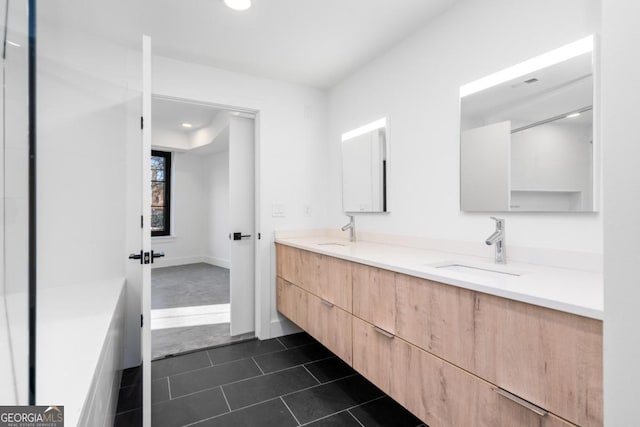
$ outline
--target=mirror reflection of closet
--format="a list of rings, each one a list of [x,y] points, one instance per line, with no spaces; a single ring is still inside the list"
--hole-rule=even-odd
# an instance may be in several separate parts
[[[593,37],[588,37],[461,87],[461,211],[559,212],[589,212],[595,210],[594,192],[593,103]]]
[[[357,212],[388,212],[386,190],[387,184],[387,169],[388,137],[387,120],[384,118],[342,134],[342,174],[343,210],[348,213]]]

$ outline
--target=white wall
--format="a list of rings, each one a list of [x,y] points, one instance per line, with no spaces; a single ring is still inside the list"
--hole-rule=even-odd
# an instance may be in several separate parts
[[[229,268],[230,252],[228,234],[231,231],[229,227],[229,151],[203,157],[206,184],[207,190],[205,211],[207,215],[205,221],[207,231],[206,235],[205,258],[208,262],[222,267]]]
[[[600,12],[598,1],[572,0],[558,2],[554,0],[528,1],[493,0],[481,1],[468,0],[457,3],[442,15],[432,20],[420,31],[366,66],[329,91],[330,134],[326,144],[330,147],[330,224],[335,228],[346,222],[340,206],[340,134],[383,116],[389,117],[389,215],[361,215],[356,219],[359,230],[423,236],[435,238],[482,242],[494,226],[486,214],[466,214],[459,211],[459,86],[491,73],[598,31]],[[500,214],[507,218],[508,245],[582,251],[602,253],[602,214],[562,214],[554,215]],[[487,256],[491,256],[493,248],[487,247]]]
[[[640,133],[638,127],[640,111],[636,96],[640,93],[640,57],[638,53],[640,42],[640,29],[637,19],[640,14],[640,4],[636,1],[603,0],[602,77],[602,136],[604,143],[604,254],[605,307],[604,328],[604,372],[605,426],[640,426],[637,386],[640,382],[640,335],[637,328],[640,323],[640,289],[637,270],[640,263],[640,253],[638,246],[640,234],[640,171],[638,164],[640,157]]]
[[[89,284],[116,277],[124,277],[127,268],[140,269],[126,255],[139,249],[139,234],[136,242],[127,241],[127,230],[140,230],[140,217],[126,217],[126,207],[132,182],[139,178],[139,174],[128,175],[127,158],[135,146],[139,152],[140,136],[140,101],[141,55],[127,47],[140,45],[140,4],[126,1],[72,0],[63,2],[37,2],[38,73],[37,77],[38,203],[38,291],[78,284]],[[128,366],[139,363],[139,332],[140,312],[139,289],[128,282],[126,298],[128,331],[126,339],[129,350]],[[41,344],[39,335],[38,355],[57,352],[56,348]],[[38,328],[52,319],[38,316]]]
[[[2,70],[3,83],[1,96],[3,101],[0,107],[0,134],[3,142],[0,151],[0,228],[0,325],[0,405],[28,404],[28,342],[29,338],[28,321],[28,268],[29,262],[28,247],[28,168],[29,164],[28,115],[28,24],[27,9],[18,2],[8,2],[6,11],[4,3],[0,15],[4,28],[5,12],[8,12],[6,39],[20,46],[7,44]]]
[[[326,98],[323,92],[316,89],[259,78],[205,66],[192,64],[156,56],[153,65],[153,90],[155,94],[202,101],[230,106],[252,109],[259,112],[257,120],[258,138],[256,145],[260,160],[257,166],[256,183],[261,196],[257,206],[257,217],[263,239],[259,241],[259,255],[257,278],[257,334],[261,339],[281,333],[283,327],[275,307],[275,258],[273,240],[274,229],[299,229],[320,227],[326,224],[327,177],[326,122]],[[272,203],[284,204],[286,217],[272,218]],[[305,204],[311,207],[311,217],[304,216]]]
[[[153,266],[158,267],[202,262],[206,244],[205,224],[208,192],[205,177],[203,160],[201,156],[187,152],[185,153],[173,153],[172,160],[172,173],[171,206],[171,237],[152,237],[152,247],[154,251],[165,251],[165,257],[156,260]]]

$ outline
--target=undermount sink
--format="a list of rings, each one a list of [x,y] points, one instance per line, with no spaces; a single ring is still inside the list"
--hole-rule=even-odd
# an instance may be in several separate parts
[[[462,263],[452,262],[448,262],[446,263],[440,263],[435,265],[431,264],[430,265],[436,268],[478,276],[492,278],[497,278],[518,277],[522,275],[512,271],[507,271],[498,269],[494,269],[489,266],[476,266]]]
[[[318,243],[319,246],[341,246],[343,247],[348,245],[341,243],[330,242],[327,242],[325,243]]]

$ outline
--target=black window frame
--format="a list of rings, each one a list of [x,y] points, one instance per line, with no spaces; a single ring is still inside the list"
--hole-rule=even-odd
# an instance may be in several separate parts
[[[158,150],[152,150],[151,155],[154,157],[160,157],[164,158],[165,170],[164,177],[166,178],[162,181],[157,181],[151,180],[150,185],[154,182],[164,182],[164,203],[163,210],[164,208],[163,221],[163,230],[151,230],[151,236],[154,237],[171,236],[171,192],[172,168],[172,153]],[[152,208],[153,204],[149,207]]]

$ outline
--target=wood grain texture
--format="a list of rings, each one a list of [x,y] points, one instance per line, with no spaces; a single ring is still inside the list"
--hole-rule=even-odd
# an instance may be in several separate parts
[[[315,253],[280,244],[276,244],[276,261],[277,275],[285,280],[311,292],[317,294],[318,288],[320,261],[320,255]]]
[[[399,274],[396,279],[397,299],[397,335],[415,345],[574,423],[586,426],[602,426],[602,323],[596,320],[442,284]]]
[[[353,293],[353,314],[358,317],[393,334],[395,333],[396,325],[396,289],[395,280],[396,274],[390,271],[354,263],[352,267]]]
[[[352,315],[338,307],[337,305],[329,306],[318,297],[309,293],[307,296],[309,317],[307,331],[315,338],[343,360],[350,365],[352,365],[352,346],[353,342],[352,335]]]
[[[277,293],[276,297],[277,305],[277,310],[303,329],[308,329],[308,324],[309,318],[307,298],[307,292],[278,276],[277,281]]]
[[[519,405],[497,394],[492,385],[396,337],[392,342],[391,388],[390,395],[431,427],[467,426],[488,427],[567,427],[571,425],[550,414],[542,417]]]
[[[475,372],[480,376],[574,423],[584,426],[603,426],[602,343],[602,322],[597,320],[484,294],[477,294],[475,308]]]
[[[396,310],[397,314],[396,335],[456,365],[463,367],[472,371],[474,366],[474,293],[468,290],[397,273],[396,278]]]
[[[333,303],[349,313],[352,313],[352,267],[353,263],[332,257],[321,255],[319,259],[319,277],[315,294],[324,299]]]
[[[387,337],[375,331],[373,325],[363,321],[354,316],[353,319],[353,367],[370,381],[386,393],[390,393],[391,355],[391,349],[393,338]]]

